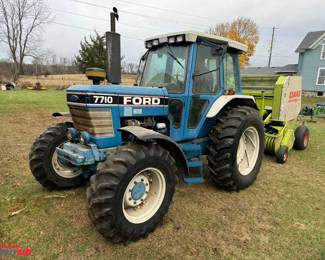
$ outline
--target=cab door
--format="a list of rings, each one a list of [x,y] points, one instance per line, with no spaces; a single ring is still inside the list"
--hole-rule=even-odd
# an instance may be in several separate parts
[[[222,55],[216,51],[219,46],[209,43],[203,42],[195,45],[195,57],[193,61],[192,77],[189,83],[189,92],[188,99],[186,103],[187,108],[186,121],[184,127],[184,139],[192,139],[205,136],[208,131],[207,127],[203,128],[206,119],[206,115],[213,103],[223,92],[222,84],[223,80],[223,72]]]

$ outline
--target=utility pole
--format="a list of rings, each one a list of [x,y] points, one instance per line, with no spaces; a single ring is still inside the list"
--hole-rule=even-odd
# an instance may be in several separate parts
[[[272,34],[271,43],[269,55],[268,66],[269,68],[271,65],[271,61],[273,48],[274,36],[275,31],[276,27],[272,27]]]

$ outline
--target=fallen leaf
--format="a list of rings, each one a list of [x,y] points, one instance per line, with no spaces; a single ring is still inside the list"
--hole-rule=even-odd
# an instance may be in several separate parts
[[[22,209],[11,212],[9,216],[11,217],[19,214],[25,210],[26,210],[27,207],[26,207],[22,208]]]
[[[293,224],[293,228],[294,227],[298,229],[305,230],[306,228],[306,226],[304,224],[296,222],[296,223]]]

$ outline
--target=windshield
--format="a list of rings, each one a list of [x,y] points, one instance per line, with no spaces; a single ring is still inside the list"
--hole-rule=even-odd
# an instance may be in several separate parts
[[[149,51],[146,60],[146,62],[142,76],[141,85],[143,86],[166,87],[169,93],[180,93],[184,92],[185,85],[186,73],[187,62],[189,50],[189,46],[173,46],[165,45]]]

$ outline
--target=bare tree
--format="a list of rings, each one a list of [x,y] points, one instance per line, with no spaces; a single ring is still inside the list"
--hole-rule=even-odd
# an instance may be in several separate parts
[[[0,41],[4,42],[9,47],[11,58],[14,64],[13,75],[14,81],[18,80],[18,75],[23,74],[23,63],[25,58],[29,56],[36,57],[41,39],[40,31],[42,26],[50,21],[50,12],[43,0],[0,0]]]
[[[128,73],[132,74],[136,74],[137,70],[137,64],[135,63],[129,62],[131,63],[127,63],[127,69]]]

